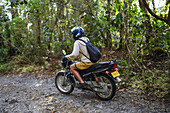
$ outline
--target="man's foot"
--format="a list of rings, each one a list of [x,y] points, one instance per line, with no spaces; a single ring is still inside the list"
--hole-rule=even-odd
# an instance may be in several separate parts
[[[87,84],[85,83],[80,83],[75,87],[80,89],[81,88],[85,88]]]

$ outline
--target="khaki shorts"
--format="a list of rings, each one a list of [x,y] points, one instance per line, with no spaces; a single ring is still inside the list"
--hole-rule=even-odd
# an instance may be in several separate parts
[[[88,62],[90,63],[81,62],[79,62],[75,64],[75,67],[80,70],[83,70],[88,68],[92,65],[96,63]]]

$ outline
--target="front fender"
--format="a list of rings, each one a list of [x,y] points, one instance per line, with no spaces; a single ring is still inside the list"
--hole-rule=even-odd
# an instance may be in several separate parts
[[[60,70],[62,71],[57,72],[56,76],[60,74],[63,75],[64,75],[65,71],[64,70]]]
[[[75,81],[73,75],[70,73],[69,73],[65,76],[67,76],[67,80],[68,78],[71,82],[72,83],[76,84],[75,83]],[[65,72],[66,71],[62,70],[58,72],[57,71],[56,78],[59,74],[60,75],[64,76]]]

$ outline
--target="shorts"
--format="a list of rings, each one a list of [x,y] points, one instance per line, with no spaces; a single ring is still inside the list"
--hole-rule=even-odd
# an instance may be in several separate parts
[[[75,64],[75,67],[80,70],[83,70],[88,68],[92,65],[96,63],[88,62],[90,63],[81,62],[79,62]]]

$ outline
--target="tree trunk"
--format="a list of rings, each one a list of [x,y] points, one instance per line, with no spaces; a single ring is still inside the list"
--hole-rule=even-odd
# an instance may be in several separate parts
[[[12,1],[11,3],[11,11],[12,19],[18,17],[19,16],[18,11],[18,9],[13,7],[15,6],[13,5],[15,5]]]
[[[123,46],[123,42],[124,32],[124,25],[125,24],[121,23],[120,28],[120,39],[118,51],[121,50],[122,50]],[[122,17],[122,13],[120,5],[120,1],[118,0],[117,1],[118,6],[119,16]]]
[[[142,16],[144,16],[144,18],[146,18],[144,22],[144,24],[146,32],[145,34],[146,40],[147,45],[149,45],[149,40],[151,37],[152,27],[150,22],[150,18],[148,14],[147,15],[147,11],[142,1],[143,0],[139,0],[139,4],[140,8],[146,13]]]
[[[108,24],[108,28],[106,34],[107,37],[105,41],[107,41],[104,43],[108,45],[106,46],[110,48],[111,46],[112,48],[112,43],[110,29],[110,24],[109,24]],[[108,23],[111,23],[110,22],[110,4],[111,0],[107,0],[107,9],[106,13],[107,15],[107,19]]]
[[[37,35],[38,35],[37,38],[37,42],[39,47],[41,48],[41,19],[39,17],[38,21],[38,25],[37,28],[38,26],[37,32],[38,30]]]
[[[126,0],[124,0],[124,10],[125,8],[124,15],[124,30],[126,43],[128,43],[128,35],[129,31],[128,26],[128,6]]]
[[[6,31],[7,45],[8,50],[8,54],[9,56],[13,56],[14,54],[13,48],[11,42],[11,37],[9,28],[9,24],[7,23],[5,27]]]
[[[64,0],[57,0],[57,3],[60,3],[61,5],[58,4],[57,7],[57,12],[58,20],[63,19],[64,19],[64,6],[61,6],[64,4]],[[62,26],[60,27],[59,25],[58,28],[59,26],[58,31],[58,35],[59,41],[61,41],[62,43],[63,37],[62,29],[63,31]]]

